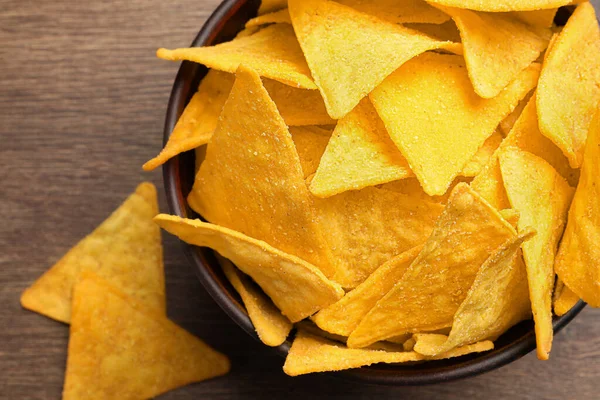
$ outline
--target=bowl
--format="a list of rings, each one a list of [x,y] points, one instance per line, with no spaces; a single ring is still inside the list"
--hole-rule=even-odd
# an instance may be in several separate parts
[[[457,358],[409,365],[375,365],[358,369],[329,373],[342,378],[373,384],[400,386],[421,385],[445,382],[478,375],[508,364],[534,350],[536,345],[532,321],[525,321],[510,329],[495,342],[495,349],[488,352],[469,355]],[[183,244],[184,250],[201,283],[216,302],[237,324],[251,336],[259,340],[257,335],[240,298],[226,279],[212,250]],[[224,0],[206,22],[190,46],[214,45],[231,39],[243,28],[246,21],[256,15],[260,0]],[[196,218],[201,217],[188,207],[186,199],[194,181],[195,159],[194,151],[189,151],[173,158],[163,166],[163,175],[168,205],[172,214],[187,218]],[[204,66],[189,62],[183,62],[178,72],[169,101],[164,130],[164,142],[166,143],[177,121],[207,70]],[[571,311],[561,317],[555,317],[553,323],[555,333],[559,332],[586,306],[581,300]],[[270,348],[285,358],[291,344],[289,339],[282,346]]]

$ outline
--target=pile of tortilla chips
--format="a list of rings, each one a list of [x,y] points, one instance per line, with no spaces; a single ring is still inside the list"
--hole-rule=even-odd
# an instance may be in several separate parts
[[[534,319],[538,358],[547,360],[553,343],[553,314],[565,315],[580,299],[600,307],[600,151],[600,112],[594,120],[600,98],[600,34],[593,6],[588,2],[536,0],[285,0],[264,2],[257,17],[249,21],[244,32],[231,41],[210,47],[157,50],[161,59],[194,61],[211,68],[180,120],[162,154],[144,166],[151,170],[179,152],[195,149],[202,155],[188,203],[205,221],[160,215],[154,219],[161,227],[191,244],[211,248],[233,262],[223,261],[224,272],[239,293],[262,341],[272,347],[284,342],[295,325],[297,332],[283,370],[290,375],[355,368],[376,363],[398,363],[448,358],[491,349],[494,341],[516,323]],[[570,16],[565,26],[554,25],[554,16],[559,12]]]

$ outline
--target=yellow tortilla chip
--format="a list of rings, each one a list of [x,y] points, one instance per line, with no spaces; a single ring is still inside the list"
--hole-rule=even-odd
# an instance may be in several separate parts
[[[459,29],[464,49],[464,56],[469,76],[476,93],[482,97],[490,99],[498,96],[503,89],[516,79],[521,72],[533,63],[546,48],[552,33],[549,28],[537,28],[529,25],[509,15],[485,13],[456,8],[442,7],[441,9],[452,17]]]
[[[463,57],[433,53],[426,53],[406,63],[392,74],[370,94],[370,98],[383,121],[392,139],[404,156],[428,195],[443,195],[452,182],[487,139],[492,135],[500,122],[516,107],[518,103],[536,84],[539,69],[539,65],[535,64],[528,68],[495,99],[482,99],[474,92],[466,72]],[[456,140],[456,132],[461,132],[461,140]]]
[[[391,140],[384,125],[370,101],[366,98],[362,100],[356,108],[338,122],[333,134],[310,186],[311,193],[319,197],[327,197],[350,190],[354,190],[405,178],[413,175],[406,160]]]
[[[199,86],[198,91],[191,99],[178,121],[165,147],[159,155],[144,164],[143,170],[150,171],[165,163],[169,159],[179,154],[196,148],[209,142],[216,127],[218,118],[231,89],[234,80],[232,75],[220,71],[210,70]]]
[[[571,167],[578,168],[582,164],[584,148],[589,127],[600,98],[600,31],[594,8],[590,3],[586,2],[579,5],[554,43],[546,56],[541,73],[537,93],[537,102],[540,131],[556,144],[569,160]]]
[[[441,11],[433,7],[423,0],[336,0],[336,2],[353,8],[359,11],[379,18],[392,23],[418,23],[441,24],[449,20],[449,16]]]
[[[313,321],[322,329],[328,332],[345,336],[349,336],[363,318],[375,305],[379,300],[385,296],[402,277],[410,265],[420,252],[423,246],[417,246],[391,259],[382,265],[357,287],[337,302],[322,310],[313,317]]]
[[[461,42],[460,33],[454,21],[450,19],[442,24],[420,23],[410,23],[404,24],[405,27],[416,30],[434,38],[438,40],[444,41],[457,42]]]
[[[600,240],[600,176],[598,172],[598,160],[600,160],[600,111],[598,111],[591,125],[590,132],[588,136],[581,173],[581,178],[569,211],[567,228],[562,239],[555,266],[557,274],[567,287],[593,307],[600,307],[600,250],[599,246]]]
[[[442,204],[446,204],[453,188],[458,184],[462,182],[471,183],[471,178],[462,177],[458,176],[454,181],[447,192],[443,195],[439,196],[430,196],[424,192],[419,181],[415,178],[409,178],[388,183],[379,186],[381,189],[388,190],[420,198],[425,201],[434,202]]]
[[[314,174],[318,167],[324,152],[331,137],[331,131],[315,126],[300,126],[298,127],[290,127],[290,132],[298,153],[305,179]]]
[[[161,214],[154,219],[159,226],[188,243],[196,246],[209,247],[230,260],[243,272],[251,277],[273,301],[276,306],[293,322],[297,322],[334,303],[344,295],[343,289],[326,278],[319,269],[297,257],[283,252],[261,241],[245,236],[238,232],[212,224]]]
[[[510,225],[466,184],[462,183],[456,186],[443,213],[439,218],[433,232],[421,252],[407,270],[403,277],[375,306],[361,321],[348,340],[348,347],[363,347],[377,341],[408,332],[429,331],[451,326],[453,317],[460,305],[466,297],[480,267],[492,252],[502,244],[517,235],[514,228]]]
[[[299,322],[294,325],[299,332],[301,330],[312,335],[322,337],[326,339],[345,344],[348,337],[345,336],[334,334],[323,330],[313,323],[314,315],[310,319],[304,320]]]
[[[419,361],[431,359],[443,359],[463,356],[463,355],[491,350],[494,346],[491,341],[482,342],[456,349],[434,358],[428,358],[414,352],[391,352],[383,350],[363,349],[351,349],[339,343],[299,331],[293,343],[283,368],[285,373],[290,376],[296,376],[316,372],[337,371],[361,367],[379,363],[401,363]]]
[[[518,222],[520,218],[520,214],[517,210],[513,209],[505,209],[499,211],[500,215],[512,226],[516,228],[517,228]]]
[[[529,299],[527,276],[521,253],[521,245],[535,235],[535,231],[529,230],[506,242],[491,255],[481,267],[465,299],[458,309],[454,317],[450,334],[440,343],[436,338],[431,342],[429,334],[418,334],[414,335],[416,342],[414,349],[418,353],[429,356],[434,356],[448,351],[457,347],[487,339],[494,340],[503,333],[519,322],[531,317],[531,307]]]
[[[208,47],[183,48],[172,50],[162,48],[157,51],[157,56],[162,59],[177,61],[186,60],[203,64],[210,68],[232,73],[236,71],[241,64],[253,69],[260,75],[294,87],[309,89],[316,89],[304,56],[291,26],[287,24],[276,24],[267,27],[249,36],[237,38],[232,41]]]
[[[206,157],[196,177],[194,186],[188,198],[190,206],[210,222],[238,231],[253,238],[264,241],[281,251],[300,257],[319,268],[329,277],[335,272],[321,231],[315,219],[311,196],[305,183],[301,164],[292,138],[274,103],[263,86],[257,73],[240,66],[230,96],[225,105],[215,132],[207,148]]]
[[[551,9],[546,9],[531,11],[521,11],[509,12],[510,15],[531,26],[541,28],[551,28],[553,24],[558,8],[549,8]]]
[[[503,141],[502,135],[497,130],[484,142],[482,146],[472,158],[467,163],[463,168],[460,174],[461,176],[470,177],[476,177],[490,161],[493,155]]]
[[[552,166],[537,156],[514,147],[508,147],[498,154],[503,181],[512,207],[520,212],[519,229],[522,230],[532,226],[537,232],[537,236],[522,245],[529,284],[529,289],[535,323],[538,359],[547,359],[551,350],[553,333],[552,320],[552,292],[554,284],[554,260],[558,242],[562,234],[567,217],[567,213],[574,191]]]
[[[553,304],[554,313],[558,316],[562,316],[569,312],[580,300],[579,296],[577,295],[561,282],[562,286],[560,291],[555,291],[554,295]]]
[[[109,281],[127,294],[159,312],[165,315],[166,309],[164,271],[160,231],[151,219],[158,213],[156,190],[152,183],[142,183],[137,188],[119,208],[90,234],[74,247],[22,294],[21,303],[23,307],[59,321],[67,323],[71,322],[71,310],[72,290],[80,274],[85,271],[93,271]]]
[[[226,374],[230,369],[230,363],[226,356],[214,350],[202,341],[167,319],[164,315],[155,313],[155,309],[144,307],[93,274],[87,275],[75,286],[73,296],[73,307],[63,399],[133,399],[150,398],[193,382],[197,382]]]
[[[518,105],[499,125],[497,130],[504,136],[502,137],[507,137],[516,122],[522,113],[525,107],[530,101],[531,95],[527,95],[524,99],[520,101]]]
[[[496,12],[521,11],[531,11],[545,9],[550,9],[572,4],[577,1],[569,0],[427,0],[432,4],[438,4],[444,6],[455,7],[479,11]]]
[[[346,6],[327,0],[289,0],[289,8],[293,26],[315,81],[323,96],[329,115],[335,119],[341,118],[350,112],[359,102],[391,73],[408,60],[426,51],[447,46],[450,42],[441,42],[421,33],[358,11]]]
[[[261,14],[256,17],[251,19],[246,23],[245,28],[251,28],[256,27],[268,24],[279,23],[284,23],[291,24],[291,20],[288,9],[285,8],[283,9],[266,14]]]
[[[444,207],[438,203],[425,201],[419,198],[375,188],[367,188],[357,191],[351,191],[326,199],[315,199],[315,205],[320,225],[336,262],[336,274],[331,278],[345,288],[353,288],[360,284],[374,271],[391,258],[425,242],[431,233],[436,222]]]
[[[217,257],[225,275],[234,288],[241,297],[249,317],[253,324],[258,336],[263,343],[268,346],[275,347],[284,343],[293,326],[292,324],[263,292],[247,277],[242,273],[228,260],[220,256]]]
[[[268,13],[283,9],[287,7],[287,0],[261,0],[261,2],[260,6],[258,10],[258,15],[262,15]]]

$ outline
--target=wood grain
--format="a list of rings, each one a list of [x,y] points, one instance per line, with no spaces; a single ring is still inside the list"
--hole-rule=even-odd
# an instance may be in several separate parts
[[[161,187],[160,172],[144,174],[140,166],[160,149],[163,120],[168,96],[178,65],[156,59],[154,53],[157,46],[174,47],[189,44],[209,14],[219,4],[217,0],[52,1],[4,0],[0,2],[0,347],[0,399],[58,399],[62,389],[68,334],[68,327],[19,308],[19,294],[67,250],[106,217],[141,180],[151,180]],[[172,237],[164,236],[170,317],[233,358],[233,372],[226,377],[186,387],[160,397],[166,399],[344,398],[453,399],[598,399],[597,383],[600,377],[600,313],[588,308],[557,337],[550,362],[538,362],[533,354],[499,370],[469,380],[420,388],[393,388],[369,386],[343,381],[328,375],[289,378],[281,372],[283,360],[252,340],[221,311],[195,279],[178,243]],[[167,210],[161,193],[162,210]]]

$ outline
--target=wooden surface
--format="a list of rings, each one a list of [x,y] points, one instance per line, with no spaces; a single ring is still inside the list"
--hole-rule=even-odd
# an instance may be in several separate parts
[[[153,54],[158,46],[175,47],[189,44],[211,11],[217,6],[218,0],[137,0],[119,1],[93,0],[77,2],[73,0],[0,0],[0,399],[58,399],[61,393],[66,356],[68,327],[20,308],[19,293],[101,221],[143,180],[151,180],[162,188],[160,172],[143,173],[140,166],[160,149],[163,120],[168,97],[178,64],[157,60]],[[588,308],[556,338],[550,362],[539,362],[533,353],[502,369],[464,381],[419,388],[387,388],[350,383],[326,375],[289,378],[281,372],[283,360],[246,335],[212,301],[195,278],[176,240],[164,235],[169,314],[171,318],[231,357],[234,370],[226,377],[186,387],[162,396],[166,399],[254,399],[263,398],[284,399],[331,398],[375,399],[379,398],[455,400],[470,399],[597,399],[600,395],[597,386],[600,379],[600,312]],[[161,189],[161,209],[166,210]]]

